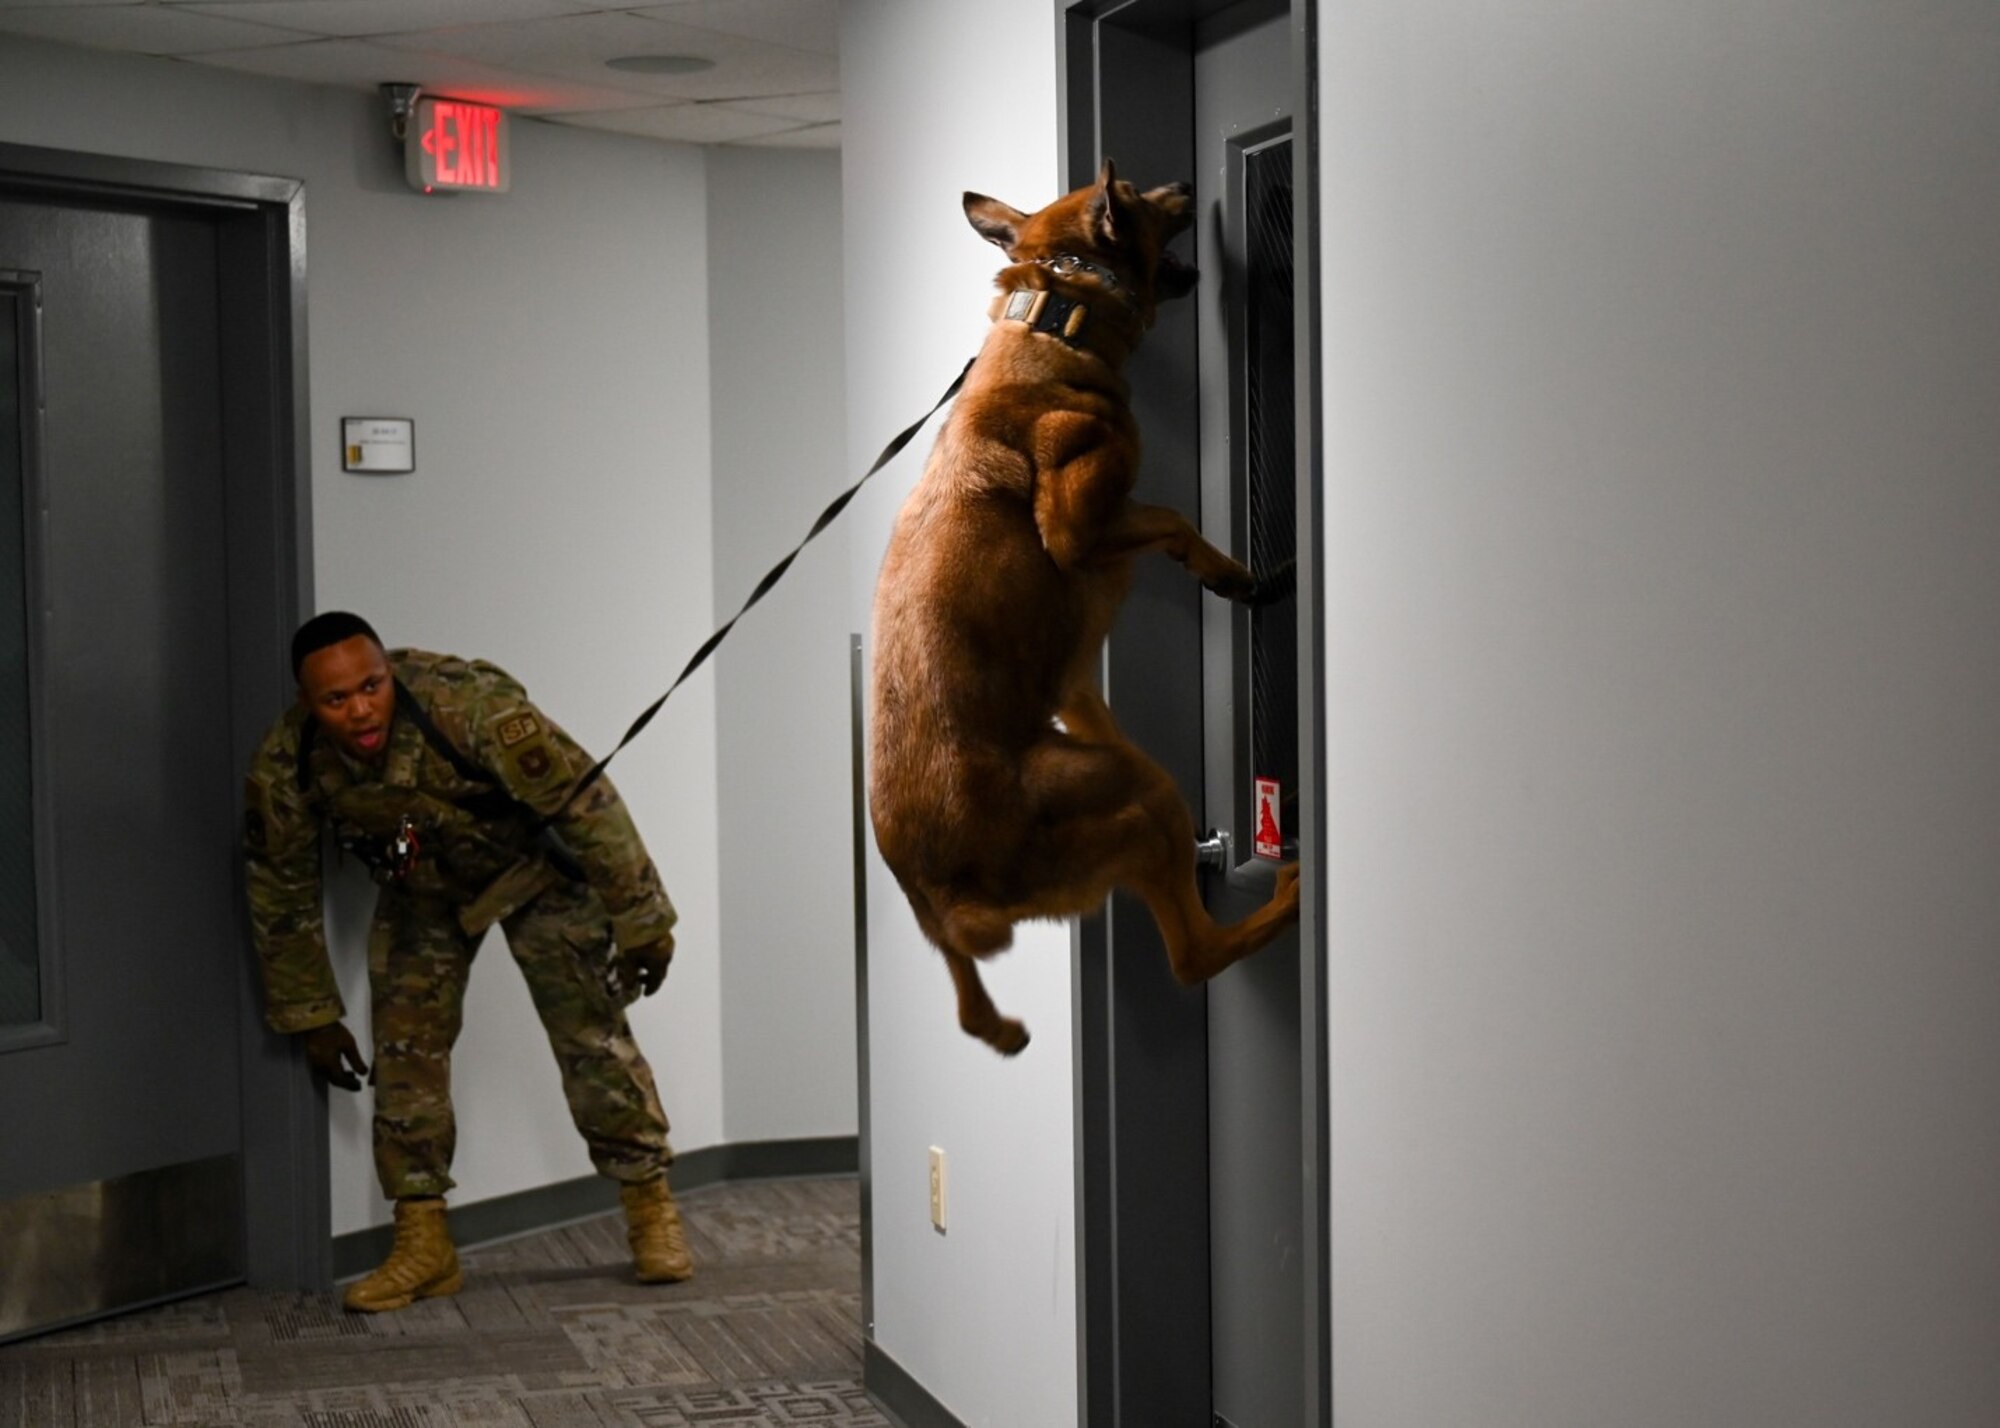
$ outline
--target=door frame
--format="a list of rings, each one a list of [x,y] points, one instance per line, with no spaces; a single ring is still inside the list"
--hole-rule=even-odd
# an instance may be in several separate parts
[[[47,519],[47,494],[42,468],[41,275],[0,267],[0,288],[11,292],[19,303],[14,333],[24,401],[20,415],[23,534],[23,580],[29,729],[53,726],[45,689],[47,587],[40,530]],[[0,1054],[31,1047],[59,1044],[67,1039],[65,980],[60,971],[60,915],[53,876],[54,800],[50,794],[54,764],[48,739],[35,739],[27,752],[31,788],[30,815],[34,849],[32,879],[37,904],[35,953],[38,970],[38,1020],[0,1027]]]
[[[0,142],[0,195],[49,202],[134,204],[215,218],[219,244],[223,478],[226,495],[228,727],[232,743],[246,760],[274,715],[295,697],[287,656],[289,636],[312,601],[304,186],[301,180]],[[239,1047],[243,1136],[244,1262],[249,1283],[271,1287],[322,1287],[330,1281],[330,1167],[325,1097],[285,1038],[264,1029],[246,917],[241,921]]]
[[[1206,1002],[1174,987],[1144,908],[1120,894],[1103,918],[1078,921],[1072,933],[1079,1422],[1099,1428],[1210,1428]],[[1294,240],[1299,643],[1301,912],[1300,941],[1302,1250],[1307,1260],[1302,1321],[1307,1424],[1332,1425],[1327,986],[1323,467],[1321,461],[1317,0],[1290,0],[1294,141]],[[1064,189],[1091,182],[1106,151],[1136,180],[1156,182],[1192,173],[1193,26],[1231,5],[1222,0],[1055,0],[1059,151]],[[1198,638],[1192,667],[1181,653],[1123,647],[1115,630],[1105,651],[1104,687],[1125,726],[1201,806],[1203,738],[1158,716],[1167,695],[1202,688]],[[1148,438],[1147,495],[1187,510],[1199,510],[1188,410],[1144,389],[1193,379],[1193,325],[1168,310],[1134,361],[1135,409]],[[1201,593],[1182,577],[1151,590],[1142,570],[1134,594],[1178,605],[1198,602]],[[1105,59],[1150,68],[1150,84],[1122,86],[1104,76]]]

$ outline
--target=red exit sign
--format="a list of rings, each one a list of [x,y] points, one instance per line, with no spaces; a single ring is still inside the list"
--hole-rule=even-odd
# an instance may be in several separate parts
[[[410,113],[405,141],[406,175],[412,186],[424,192],[506,192],[511,179],[505,112],[495,107],[452,99],[421,97]]]

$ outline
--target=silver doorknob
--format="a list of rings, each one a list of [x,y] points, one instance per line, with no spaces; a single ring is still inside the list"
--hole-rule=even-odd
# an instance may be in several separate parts
[[[1195,842],[1197,868],[1206,868],[1226,872],[1232,867],[1232,838],[1227,830],[1215,829]]]

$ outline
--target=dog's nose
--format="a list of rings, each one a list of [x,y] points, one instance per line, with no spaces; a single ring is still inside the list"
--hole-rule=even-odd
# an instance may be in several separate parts
[[[1192,184],[1184,179],[1168,185],[1169,191],[1181,197],[1191,197],[1193,192]]]

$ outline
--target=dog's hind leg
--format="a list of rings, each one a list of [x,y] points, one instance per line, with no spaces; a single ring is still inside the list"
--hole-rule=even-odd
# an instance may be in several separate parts
[[[1119,881],[1142,897],[1160,929],[1174,977],[1186,986],[1206,981],[1262,948],[1298,917],[1297,865],[1280,868],[1274,894],[1264,906],[1234,924],[1224,925],[1213,920],[1201,898],[1196,870],[1193,822],[1175,790],[1170,800],[1156,795],[1148,801],[1156,822],[1167,834],[1164,854],[1135,869]]]
[[[1184,877],[1175,869],[1167,878],[1132,882],[1130,886],[1145,900],[1162,932],[1173,973],[1185,986],[1207,981],[1267,944],[1298,918],[1298,866],[1294,863],[1279,868],[1273,895],[1264,906],[1232,925],[1216,924],[1200,900],[1194,877],[1190,828],[1190,856]]]
[[[984,987],[974,958],[991,954],[1012,944],[1012,924],[1003,915],[989,908],[957,906],[941,911],[929,896],[906,885],[904,889],[922,933],[943,955],[956,990],[959,1023],[964,1031],[988,1043],[1004,1055],[1016,1055],[1029,1043],[1030,1036],[1021,1021],[1001,1016]]]
[[[1281,868],[1272,900],[1234,925],[1217,924],[1202,903],[1196,876],[1193,821],[1170,776],[1129,743],[1082,744],[1054,735],[1030,753],[1025,779],[1051,829],[1044,851],[1038,915],[1088,911],[1112,884],[1128,887],[1143,897],[1162,935],[1174,976],[1185,985],[1205,981],[1267,944],[1298,915],[1297,867]]]
[[[1029,1042],[1029,1034],[1020,1021],[1003,1016],[998,1012],[984,986],[973,956],[947,949],[945,958],[956,990],[960,1025],[965,1032],[982,1040],[1004,1055],[1017,1055]]]

